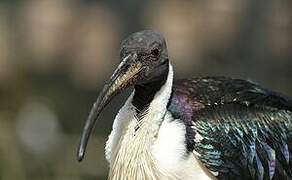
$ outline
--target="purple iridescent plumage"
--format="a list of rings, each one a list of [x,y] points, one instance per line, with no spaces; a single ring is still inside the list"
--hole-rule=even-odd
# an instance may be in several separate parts
[[[265,89],[251,82],[242,80],[222,77],[205,77],[201,78],[186,79],[174,82],[172,95],[169,104],[168,109],[172,114],[175,119],[181,119],[186,126],[186,145],[189,152],[195,151],[202,155],[198,158],[210,171],[219,172],[218,179],[292,179],[292,109],[292,100],[282,95]],[[200,140],[196,141],[196,133],[200,134]]]

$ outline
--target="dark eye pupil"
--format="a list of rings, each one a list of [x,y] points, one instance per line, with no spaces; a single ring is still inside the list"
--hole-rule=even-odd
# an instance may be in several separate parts
[[[154,56],[158,56],[159,54],[159,50],[157,49],[155,49],[151,51],[151,54]]]

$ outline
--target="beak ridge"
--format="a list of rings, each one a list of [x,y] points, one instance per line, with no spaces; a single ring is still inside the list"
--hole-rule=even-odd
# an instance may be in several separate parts
[[[119,93],[124,89],[135,83],[135,77],[142,69],[142,64],[136,60],[137,58],[137,54],[130,54],[124,58],[117,68],[114,72],[109,81],[104,86],[96,101],[91,109],[90,113],[87,119],[81,136],[80,143],[78,149],[77,155],[77,159],[79,162],[83,160],[88,142],[92,131],[96,122],[98,116],[105,106],[110,102],[113,97]]]

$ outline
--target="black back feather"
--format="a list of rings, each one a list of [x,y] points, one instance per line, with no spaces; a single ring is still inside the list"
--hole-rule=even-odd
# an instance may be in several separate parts
[[[198,154],[197,158],[211,171],[218,172],[217,179],[292,179],[292,99],[263,88],[256,84],[247,81],[222,77],[207,77],[205,78],[196,78],[178,81],[174,85],[173,94],[168,108],[172,113],[174,117],[182,120],[185,124],[187,128],[186,139],[187,149]],[[200,139],[196,138],[196,135],[200,135]]]

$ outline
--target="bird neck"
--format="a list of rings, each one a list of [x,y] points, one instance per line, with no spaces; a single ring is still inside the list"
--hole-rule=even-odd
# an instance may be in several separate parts
[[[116,136],[117,140],[111,139],[115,135],[110,135],[110,139],[113,141],[109,143],[112,149],[107,151],[111,153],[109,177],[108,175],[108,180],[119,180],[122,176],[124,180],[129,180],[133,179],[138,180],[150,179],[154,180],[158,180],[167,175],[163,173],[163,170],[159,167],[155,158],[152,152],[153,146],[154,146],[161,123],[164,119],[167,113],[167,105],[171,95],[173,80],[173,72],[171,64],[168,64],[168,72],[166,78],[164,77],[162,81],[157,83],[154,88],[147,87],[146,89],[135,88],[135,92],[129,97],[131,103],[127,102],[120,111],[117,118],[119,122],[114,122],[119,124],[118,128],[113,128],[120,131],[119,135]],[[148,108],[140,118],[138,114],[133,108],[135,101],[136,105],[135,109],[138,108],[144,109],[146,107]],[[134,100],[135,95],[140,101]],[[163,178],[167,180],[171,178]],[[116,142],[116,145],[111,143]],[[145,101],[144,103],[141,99]]]
[[[149,140],[158,133],[160,126],[164,119],[167,112],[167,108],[171,96],[173,83],[173,71],[171,63],[167,63],[167,73],[160,77],[160,81],[153,82],[149,84],[143,88],[137,87],[133,93],[133,97],[132,104],[134,107],[135,121],[131,122],[135,125],[135,132],[139,133],[138,129],[145,129],[149,132],[151,132],[149,135]],[[138,90],[138,92],[135,91]]]
[[[162,74],[153,80],[147,83],[140,85],[135,85],[134,89],[135,89],[134,97],[133,98],[132,103],[133,105],[136,109],[138,114],[149,107],[150,103],[153,101],[155,96],[157,92],[159,92],[164,85],[169,81],[171,84],[170,86],[172,86],[172,81],[173,72],[171,64],[167,61],[163,68],[162,66],[163,71]],[[170,75],[171,77],[171,82],[170,82],[169,77]]]

